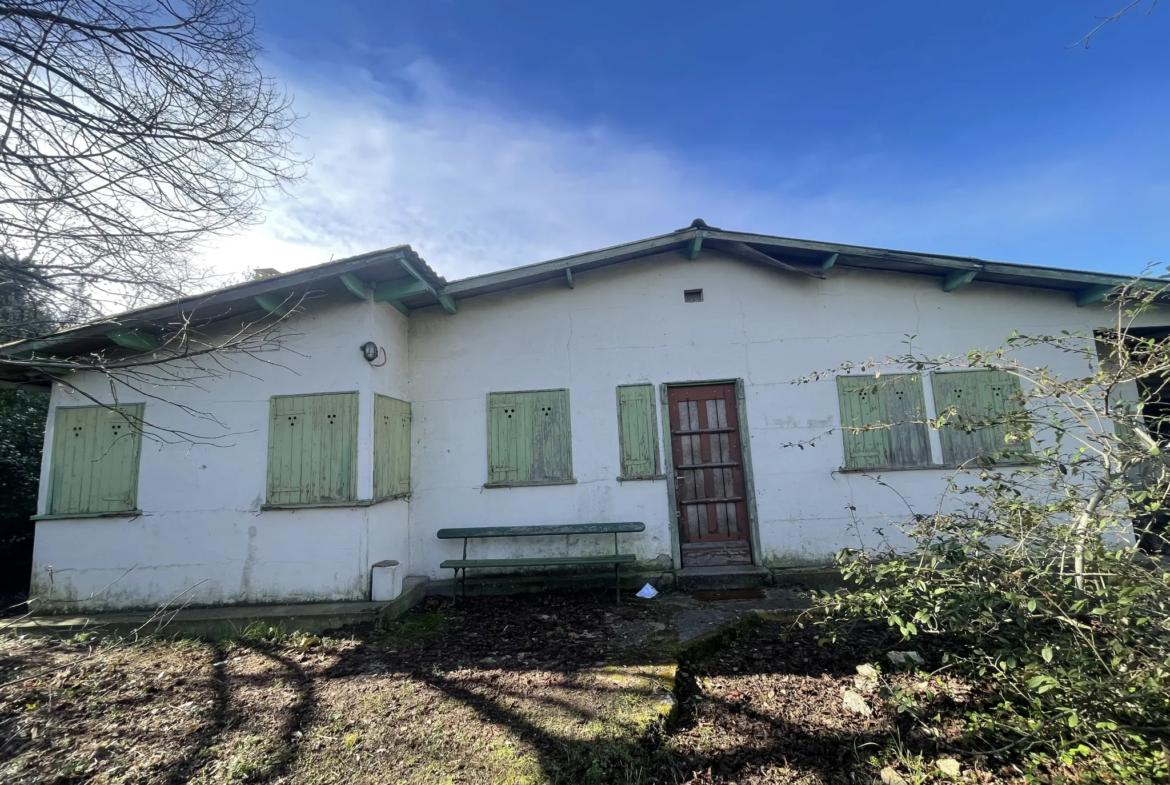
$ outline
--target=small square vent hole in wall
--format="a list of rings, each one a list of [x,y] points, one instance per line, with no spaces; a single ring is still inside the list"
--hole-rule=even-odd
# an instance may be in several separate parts
[[[703,289],[692,289],[690,290],[684,290],[684,302],[689,303],[694,303],[703,302]]]

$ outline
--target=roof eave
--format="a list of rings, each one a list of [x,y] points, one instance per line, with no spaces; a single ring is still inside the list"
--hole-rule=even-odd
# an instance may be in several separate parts
[[[115,328],[156,326],[178,316],[187,315],[195,308],[214,317],[217,309],[229,308],[219,318],[250,313],[261,309],[255,303],[256,297],[299,290],[321,280],[338,278],[376,266],[397,261],[406,262],[423,276],[439,291],[446,286],[446,281],[435,273],[408,244],[363,254],[259,280],[250,281],[205,293],[121,313],[37,339],[28,339],[0,345],[0,356],[47,351],[72,342],[102,336]],[[401,278],[409,277],[410,273],[403,269]],[[230,309],[233,304],[241,307]]]
[[[459,299],[467,298],[555,279],[586,270],[688,247],[696,238],[738,242],[753,246],[783,250],[803,256],[802,261],[856,268],[937,276],[943,281],[956,272],[974,272],[973,280],[1079,293],[1091,287],[1123,285],[1140,279],[1130,276],[992,261],[969,257],[929,254],[730,231],[712,228],[688,228],[668,234],[585,253],[457,280],[447,285],[446,292]]]
[[[567,269],[576,272],[610,265],[633,259],[682,248],[699,235],[699,230],[684,230],[642,240],[538,263],[456,280],[447,284],[445,291],[455,297],[468,297],[562,277]]]

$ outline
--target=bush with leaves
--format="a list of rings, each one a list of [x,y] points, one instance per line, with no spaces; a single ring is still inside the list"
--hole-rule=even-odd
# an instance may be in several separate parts
[[[1030,762],[1034,771],[1070,770],[1083,781],[1154,782],[1170,776],[1170,583],[1161,551],[1170,491],[1166,446],[1170,426],[1170,330],[1142,330],[1135,325],[1163,291],[1146,281],[1115,293],[1116,323],[1093,335],[1012,335],[1000,349],[973,351],[963,357],[923,357],[911,352],[876,363],[845,366],[813,377],[875,365],[919,373],[957,369],[994,369],[1020,378],[1020,391],[1006,413],[963,417],[952,408],[923,423],[970,432],[996,427],[1005,447],[960,466],[935,512],[914,515],[904,526],[911,546],[878,553],[847,549],[838,556],[849,589],[822,596],[817,611],[833,635],[856,620],[885,620],[916,648],[932,653],[941,672],[980,687],[979,698],[955,709],[961,730],[951,746],[976,756]],[[1074,378],[1016,361],[1021,351],[1040,348],[1084,358],[1085,373]],[[899,694],[897,703],[937,739],[938,704]],[[894,423],[875,423],[865,428],[891,428]],[[1033,447],[1021,455],[1020,442]]]

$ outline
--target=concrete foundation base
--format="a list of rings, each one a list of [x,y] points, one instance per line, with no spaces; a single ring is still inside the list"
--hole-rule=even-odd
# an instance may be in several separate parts
[[[69,637],[82,633],[91,633],[104,636],[137,638],[157,635],[169,637],[195,637],[215,639],[239,637],[257,629],[276,629],[283,633],[300,632],[312,633],[365,624],[379,625],[398,617],[422,600],[426,594],[426,578],[408,577],[403,580],[403,592],[390,602],[349,602],[254,606],[231,606],[128,613],[102,613],[68,616],[36,616],[16,619],[9,623],[0,622],[0,632]]]

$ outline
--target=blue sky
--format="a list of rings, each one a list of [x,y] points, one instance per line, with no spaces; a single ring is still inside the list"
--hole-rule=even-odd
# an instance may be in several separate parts
[[[260,0],[256,7],[270,73],[286,83],[304,114],[302,149],[314,158],[305,181],[272,202],[266,224],[222,244],[213,258],[221,267],[270,266],[286,269],[407,241],[449,279],[672,231],[699,215],[722,228],[1059,266],[1137,273],[1147,262],[1170,263],[1170,46],[1170,8],[1140,6],[1096,36],[1089,49],[1069,46],[1128,0],[954,3],[835,0],[797,3],[593,2],[589,3],[335,0],[327,6],[306,0]]]

